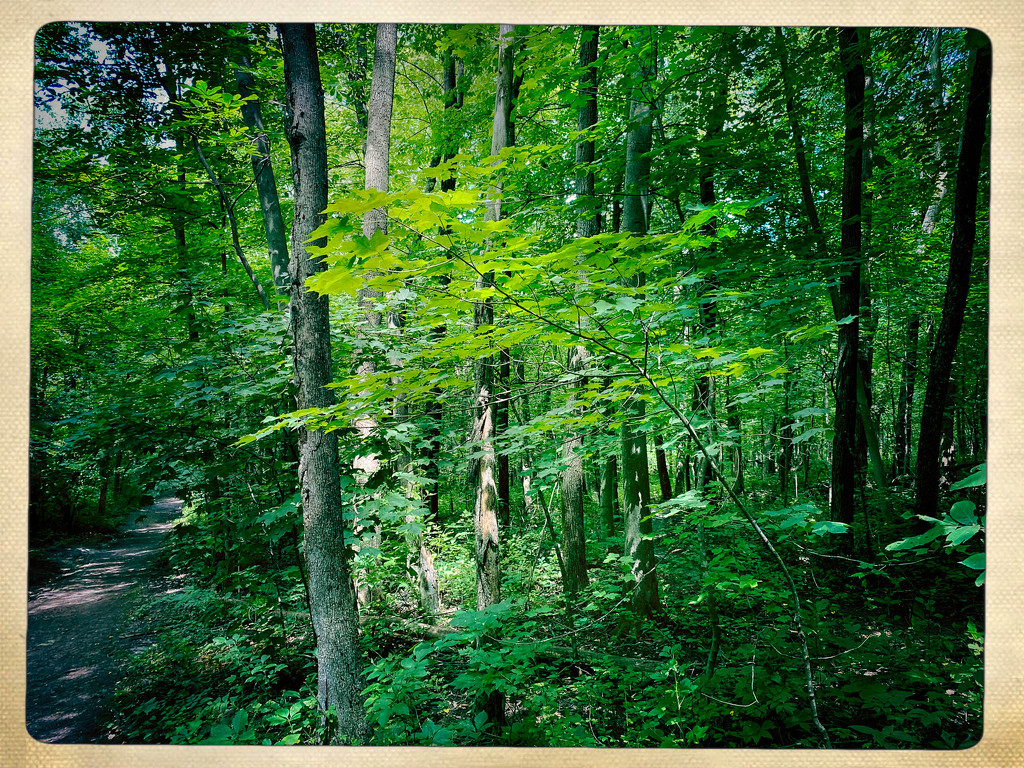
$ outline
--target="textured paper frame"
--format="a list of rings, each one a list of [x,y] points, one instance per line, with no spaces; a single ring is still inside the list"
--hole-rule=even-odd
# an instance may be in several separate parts
[[[499,7],[466,0],[448,0],[443,7],[418,0],[348,0],[344,2],[249,0],[179,0],[174,3],[133,0],[8,0],[0,10],[0,185],[0,359],[3,371],[0,415],[0,628],[0,765],[25,766],[236,766],[406,766],[588,766],[640,765],[652,768],[694,766],[867,766],[917,768],[1024,766],[1024,575],[1024,527],[1024,506],[1012,480],[1024,475],[1024,383],[1017,375],[1024,367],[1024,170],[1024,12],[1001,0],[874,0],[856,3],[833,0],[719,0],[702,4],[661,0],[512,0]],[[963,751],[764,750],[411,747],[274,747],[49,745],[31,739],[24,725],[27,574],[28,403],[33,92],[33,38],[38,27],[59,20],[151,21],[284,21],[529,23],[817,25],[975,27],[990,35],[994,51],[991,212],[989,440],[984,735],[978,745]]]

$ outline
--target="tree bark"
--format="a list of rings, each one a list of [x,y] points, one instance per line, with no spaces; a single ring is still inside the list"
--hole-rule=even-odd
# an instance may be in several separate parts
[[[583,439],[578,429],[562,443],[562,456],[568,465],[560,476],[564,565],[564,590],[571,595],[589,584],[586,567],[586,543],[584,513],[584,473],[582,451]],[[578,109],[577,122],[580,131],[587,131],[597,122],[597,79],[596,64],[598,45],[598,27],[584,27],[580,34],[580,67],[584,70],[578,85],[579,92],[586,97]],[[577,168],[575,182],[576,199],[585,206],[577,221],[576,232],[578,237],[589,237],[599,233],[598,219],[595,211],[586,209],[593,206],[594,176],[591,166],[595,153],[593,140],[578,141],[576,148]],[[567,352],[567,368],[571,371],[579,371],[585,363],[588,351],[582,346],[573,346]],[[585,382],[584,378],[578,376],[572,390],[578,391]]]
[[[582,451],[582,435],[575,431],[563,443],[561,451],[563,459],[569,465],[560,474],[563,542],[564,582],[563,586],[566,593],[574,594],[589,584],[586,563],[586,542],[584,516],[584,475]],[[567,368],[571,371],[578,371],[584,364],[586,349],[575,345],[568,350]]]
[[[853,317],[839,326],[837,340],[836,389],[831,482],[831,516],[834,521],[853,525],[856,485],[856,440],[858,393],[858,362],[861,262],[862,258],[861,221],[863,186],[863,126],[864,72],[855,28],[846,27],[839,31],[840,60],[843,72],[845,125],[840,264],[841,273],[836,311],[841,320]]]
[[[633,399],[624,405],[625,412],[620,431],[622,450],[624,544],[626,553],[632,560],[632,573],[636,582],[630,607],[638,618],[647,618],[660,610],[660,603],[653,544],[650,538],[653,528],[650,516],[650,476],[646,433],[636,427],[644,422],[646,413],[645,400]],[[640,67],[639,80],[634,86],[630,101],[630,128],[627,137],[622,223],[625,230],[639,237],[646,235],[648,223],[647,197],[651,162],[649,156],[652,138],[653,89],[657,63],[656,31],[652,28],[638,28],[634,42]],[[644,274],[638,273],[629,283],[635,289],[638,298],[643,298]]]
[[[615,535],[615,514],[618,503],[617,457],[613,455],[606,457],[601,467],[600,499],[599,503],[602,523],[602,533],[606,538]]]
[[[913,444],[913,424],[914,398],[918,368],[918,350],[920,319],[920,312],[915,309],[907,320],[906,339],[906,350],[901,373],[900,400],[898,407],[895,465],[893,474],[897,476],[906,475],[911,472],[911,448]],[[923,258],[928,247],[928,241],[935,229],[941,206],[947,190],[946,175],[941,138],[937,137],[933,146],[933,159],[936,165],[936,171],[933,195],[922,219],[921,238],[917,248],[918,255]],[[942,29],[936,29],[931,43],[927,71],[932,91],[932,107],[937,115],[943,110],[944,104],[941,61]]]
[[[895,441],[893,475],[899,477],[910,473],[910,449],[913,444],[913,418],[914,396],[917,374],[920,316],[918,313],[913,313],[907,322],[906,337],[906,346],[901,369],[900,387],[895,428]]]
[[[324,713],[333,706],[337,718],[336,729],[329,727],[330,742],[362,741],[369,737],[362,692],[365,686],[355,593],[351,575],[343,507],[341,501],[337,433],[301,428],[299,438],[299,481],[302,502],[306,561],[311,617],[317,644],[318,704]],[[292,230],[292,258],[290,268],[294,366],[299,408],[328,408],[335,403],[333,391],[326,386],[332,379],[328,297],[311,293],[304,286],[307,277],[326,268],[322,261],[309,259],[304,241],[326,220],[322,212],[327,207],[327,158],[323,92],[320,78],[315,29],[312,24],[281,24],[280,29],[284,55],[288,117],[285,129],[291,150],[295,206]]]
[[[234,210],[234,205],[226,193],[220,180],[207,160],[197,137],[193,135],[193,144],[199,159],[211,182],[217,191],[229,223],[232,242],[236,257],[256,291],[265,309],[269,311],[270,303],[266,292],[245,256],[241,246],[237,220]]]
[[[241,109],[243,120],[253,136],[252,140],[251,159],[257,192],[260,203],[275,289],[278,295],[286,300],[290,292],[289,275],[289,255],[286,230],[281,211],[276,179],[272,165],[269,142],[263,123],[260,103],[254,92],[254,79],[246,69],[240,68],[235,71],[239,95],[246,100]],[[248,60],[243,60],[243,67],[248,65]]]
[[[873,345],[878,322],[872,310],[871,285],[873,218],[873,196],[872,186],[874,158],[874,83],[873,70],[870,65],[871,45],[871,28],[857,28],[857,43],[860,47],[864,76],[862,175],[862,259],[860,279],[860,293],[858,359],[859,373],[863,387],[859,388],[858,407],[863,409],[863,418],[858,422],[856,438],[856,459],[859,473],[867,468],[871,448],[868,433],[873,430],[864,427],[870,419],[873,425],[872,411]],[[873,436],[877,442],[877,430]]]
[[[976,215],[981,161],[985,143],[986,124],[991,93],[992,47],[987,43],[971,55],[974,59],[957,167],[950,262],[942,315],[932,348],[917,451],[916,509],[919,515],[936,516],[938,504],[942,424],[947,398],[951,369],[963,323],[970,283],[970,273],[977,228]]]
[[[477,359],[475,364],[474,419],[474,438],[478,443],[481,456],[477,465],[476,494],[474,516],[477,599],[477,609],[481,610],[500,601],[500,540],[498,518],[498,491],[496,481],[494,370],[496,366],[495,355],[489,355]],[[498,66],[491,154],[496,155],[509,144],[512,100],[513,25],[501,24],[498,36]],[[504,723],[504,696],[497,690],[483,695],[479,704],[491,723]],[[494,312],[491,298],[474,302],[474,330],[494,325]],[[501,219],[501,182],[496,180],[490,194],[485,220],[494,221]],[[494,286],[494,272],[488,272],[481,275],[476,284],[477,290]]]

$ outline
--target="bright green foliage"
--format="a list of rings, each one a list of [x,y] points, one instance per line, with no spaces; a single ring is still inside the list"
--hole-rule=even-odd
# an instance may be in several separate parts
[[[159,618],[153,644],[133,655],[118,694],[114,732],[125,741],[224,744],[317,744],[326,736],[331,714],[317,711],[314,643],[308,617],[295,435],[299,427],[338,433],[345,528],[340,534],[368,602],[360,607],[368,718],[377,745],[520,745],[608,747],[821,747],[826,743],[809,710],[804,654],[810,657],[819,715],[833,747],[955,749],[975,743],[981,729],[985,499],[987,277],[978,266],[954,372],[957,394],[949,411],[946,515],[917,530],[906,475],[877,485],[864,457],[853,525],[828,520],[837,327],[827,296],[842,269],[836,247],[823,253],[806,221],[773,29],[658,28],[658,81],[642,84],[636,28],[600,28],[597,125],[578,132],[578,27],[519,27],[515,45],[514,146],[489,156],[497,41],[494,26],[400,25],[389,192],[364,191],[362,118],[369,89],[374,29],[365,25],[320,25],[318,39],[327,113],[331,199],[311,252],[329,265],[307,284],[330,301],[336,407],[296,410],[287,317],[263,307],[235,259],[221,202],[193,148],[196,140],[234,204],[242,250],[263,286],[273,286],[234,70],[245,56],[255,79],[286,223],[292,206],[281,56],[265,25],[59,25],[46,26],[38,36],[40,122],[37,130],[33,270],[32,544],[96,518],[103,479],[110,485],[106,517],[135,507],[141,495],[179,494],[188,504],[166,543],[163,574],[145,610]],[[933,149],[954,159],[970,60],[963,30],[945,30],[942,61],[947,107],[936,112],[923,78],[931,30],[872,30],[875,130],[870,267],[871,365],[871,416],[885,466],[892,466],[910,316],[938,319],[949,249],[950,194],[930,236],[920,230],[940,172]],[[827,243],[838,243],[841,210],[843,99],[834,29],[789,29],[785,35],[814,196]],[[507,349],[509,373],[494,376],[509,403],[509,424],[494,440],[512,468],[507,520],[500,521],[502,602],[476,612],[472,479],[482,448],[472,440],[474,364]],[[603,472],[620,451],[618,431],[642,399],[653,487],[651,517],[663,614],[637,623],[629,612],[634,579],[617,508],[609,532],[599,504]],[[619,233],[629,101],[644,84],[655,106],[648,236]],[[568,599],[562,590],[560,484],[568,435],[581,435],[588,586]],[[582,138],[596,142],[594,200],[575,198],[575,148]],[[421,543],[436,570],[441,612],[425,616],[420,594]],[[709,141],[705,114],[720,82],[728,89],[725,128]],[[493,690],[505,694],[507,723],[491,722],[476,703]],[[916,424],[930,352],[921,344],[909,420]],[[389,231],[362,237],[363,213],[386,208]],[[701,205],[701,164],[711,164],[717,204]],[[577,220],[598,210],[601,234],[575,238]],[[460,60],[446,109],[442,65],[451,55]],[[699,482],[704,447],[736,497],[715,477]],[[486,221],[486,205],[501,182],[504,219]],[[671,494],[661,497],[655,446],[664,453]],[[474,303],[493,305],[494,325],[474,323]],[[383,469],[366,478],[353,465],[372,454]],[[761,532],[791,571],[791,584],[765,546]],[[705,383],[712,406],[697,408],[694,389]],[[800,596],[803,640],[794,623],[794,591]],[[565,362],[582,347],[577,371]]]

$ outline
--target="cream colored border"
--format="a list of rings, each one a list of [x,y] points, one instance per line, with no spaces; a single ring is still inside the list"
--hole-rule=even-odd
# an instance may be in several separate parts
[[[745,768],[768,766],[979,766],[1024,766],[1024,644],[1020,627],[1024,594],[1022,506],[1012,478],[1024,476],[1024,381],[1017,375],[1024,364],[1024,323],[1019,305],[1024,295],[1024,180],[1021,169],[1024,156],[1023,15],[1012,2],[996,0],[913,2],[906,0],[812,0],[677,2],[606,0],[511,0],[498,7],[469,0],[449,0],[442,5],[418,0],[347,0],[335,2],[252,0],[154,2],[150,0],[7,0],[0,12],[0,262],[0,359],[3,363],[0,404],[0,560],[3,564],[0,588],[0,766],[233,766],[406,765],[429,766],[552,765],[735,766]],[[991,362],[985,735],[977,747],[961,752],[872,752],[656,750],[511,749],[489,748],[258,748],[143,746],[52,746],[33,741],[24,729],[27,538],[27,460],[33,35],[40,26],[51,21],[80,19],[119,21],[328,21],[613,23],[970,26],[986,31],[994,45],[991,303]]]

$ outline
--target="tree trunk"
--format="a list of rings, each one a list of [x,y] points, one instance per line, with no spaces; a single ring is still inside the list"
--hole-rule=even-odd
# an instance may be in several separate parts
[[[477,604],[478,611],[500,601],[500,543],[498,519],[498,491],[496,483],[494,370],[496,361],[494,355],[479,357],[475,364],[474,423],[474,438],[479,446],[480,458],[477,464],[476,495],[474,510]],[[512,100],[513,25],[501,24],[499,28],[498,49],[498,66],[491,152],[494,156],[509,144]],[[504,723],[504,697],[498,690],[483,694],[478,704],[492,723]],[[491,298],[474,302],[474,329],[494,325],[494,312]],[[501,182],[495,182],[487,206],[486,220],[495,221],[501,218]],[[476,289],[485,289],[494,285],[494,272],[486,272],[478,279]]]
[[[564,590],[571,595],[589,584],[586,567],[586,545],[584,511],[584,475],[582,451],[583,437],[577,430],[562,443],[562,456],[568,465],[560,476],[563,541],[564,577]],[[578,85],[579,93],[586,97],[578,109],[577,122],[580,131],[587,131],[597,122],[597,74],[595,66],[598,47],[598,27],[586,27],[581,30],[580,68],[584,70]],[[577,167],[575,185],[577,199],[584,207],[577,220],[576,231],[578,237],[589,237],[599,233],[597,214],[591,208],[594,204],[594,175],[590,166],[595,154],[593,141],[578,141],[576,148]],[[574,346],[567,351],[567,369],[578,372],[584,365],[587,355],[586,347]],[[578,376],[571,391],[579,391],[586,379]]]
[[[97,505],[97,515],[101,520],[106,513],[107,500],[110,475],[109,468],[109,457],[105,456],[99,460],[100,483],[98,500]]]
[[[498,396],[495,405],[495,435],[501,435],[507,433],[509,425],[509,410],[511,395],[511,354],[509,349],[502,347],[499,353],[498,383],[497,392]],[[509,456],[505,453],[498,453],[496,457],[497,466],[498,514],[501,526],[506,527],[510,524],[510,485]]]
[[[910,461],[910,448],[913,444],[913,418],[914,396],[917,374],[920,316],[917,312],[907,320],[906,347],[902,365],[895,431],[895,441],[893,474],[898,477],[909,474],[911,470]]]
[[[329,742],[363,741],[369,737],[362,692],[365,687],[354,585],[352,581],[340,490],[337,433],[301,429],[299,437],[299,472],[311,617],[316,640],[317,656],[318,703],[323,713],[334,707],[337,719],[336,728],[329,727]],[[322,261],[309,259],[304,243],[325,218],[321,212],[327,207],[327,160],[323,92],[320,78],[315,29],[312,24],[281,24],[280,29],[284,55],[288,116],[286,128],[291,151],[295,205],[292,229],[292,256],[290,267],[294,365],[299,408],[330,408],[335,402],[333,391],[326,386],[332,379],[328,297],[309,292],[304,285],[307,277],[326,268]]]
[[[620,433],[622,452],[624,544],[626,553],[632,560],[632,573],[636,583],[632,597],[632,609],[637,618],[647,618],[661,610],[652,536],[653,529],[650,513],[650,478],[646,432],[637,428],[645,420],[646,410],[644,400],[634,399],[626,403]],[[657,59],[655,28],[637,28],[637,34],[633,44],[638,47],[637,57],[640,63],[639,80],[634,86],[630,102],[630,128],[627,137],[622,223],[625,230],[637,236],[646,236],[648,222],[647,197],[649,180],[654,91]],[[644,273],[638,273],[629,283],[634,288],[639,299],[643,299]]]
[[[658,433],[653,433],[657,472],[659,483],[659,488],[662,502],[670,500],[673,496],[671,477],[669,471],[667,458],[662,443],[661,435]]]
[[[699,196],[702,206],[713,206],[717,201],[714,184],[716,152],[714,145],[723,131],[726,118],[728,89],[727,73],[720,69],[711,84],[711,102],[706,109],[707,117],[705,140],[698,148],[699,163]],[[700,298],[698,319],[699,335],[710,337],[709,346],[714,346],[718,330],[717,300],[713,296],[720,287],[718,276],[714,269],[714,260],[717,253],[718,217],[712,217],[701,229],[712,240],[707,249],[706,260],[711,266],[707,279],[695,286],[695,292],[699,296],[706,292],[713,294],[710,298]],[[714,405],[709,377],[699,376],[694,383],[693,411],[702,416],[710,431],[714,431]],[[712,478],[712,471],[707,461],[698,460],[699,473],[698,484],[702,489]],[[723,49],[731,45],[731,32],[723,31],[721,39]]]
[[[281,211],[275,176],[271,160],[269,141],[263,125],[260,102],[256,97],[244,102],[241,109],[243,120],[253,136],[251,151],[251,159],[258,197],[260,202],[274,284],[277,294],[286,300],[290,293],[289,276],[289,256],[286,230]],[[245,69],[241,67],[235,71],[239,95],[244,99],[255,96],[253,76]],[[242,67],[248,67],[248,60],[244,59]]]
[[[605,458],[601,468],[600,499],[600,507],[602,526],[602,533],[606,538],[615,535],[615,514],[618,502],[617,458],[614,454]]]
[[[970,274],[977,227],[976,216],[981,160],[984,147],[991,88],[992,52],[990,45],[986,44],[971,55],[974,60],[966,108],[956,178],[950,263],[942,315],[932,349],[918,442],[916,494],[917,498],[917,514],[935,517],[937,513],[939,487],[942,420],[945,410],[952,364],[963,323],[970,283]]]
[[[819,219],[810,183],[808,162],[801,128],[796,113],[794,89],[790,79],[788,56],[782,28],[776,27],[775,34],[780,64],[781,77],[786,100],[786,110],[793,136],[803,205],[819,254],[828,254],[828,241]],[[866,432],[874,430],[868,409],[856,407],[859,402],[868,402],[868,394],[859,390],[864,384],[861,377],[854,376],[857,392],[853,399],[854,421],[847,428],[855,431],[856,418],[860,418],[862,427]],[[837,290],[835,286],[829,286],[829,296],[834,318],[838,321],[852,314],[856,316],[860,309],[859,290],[858,284],[858,302],[852,309],[843,310],[842,286]],[[884,467],[880,463],[880,453],[873,456],[869,450],[869,458],[874,462],[872,469],[875,477],[885,477]],[[852,330],[846,329],[847,342]],[[857,141],[857,147],[862,148],[862,141]],[[860,148],[860,161],[863,165],[862,151]],[[844,222],[852,226],[854,222],[847,222],[844,215]],[[844,83],[849,78],[844,73]],[[864,83],[859,88],[863,92]],[[851,446],[851,455],[855,449]],[[866,438],[870,444],[871,438]],[[860,220],[858,215],[857,226]]]
[[[377,24],[370,97],[367,109],[367,130],[364,151],[365,189],[385,192],[389,190],[389,165],[391,128],[396,62],[397,24]],[[362,310],[368,335],[380,335],[384,317],[382,311],[376,306],[383,294],[376,287],[364,286],[357,293],[357,301]],[[361,483],[365,483],[383,469],[380,459],[376,454],[362,453],[354,459],[353,466]],[[387,210],[382,207],[364,213],[362,229],[363,237],[370,238],[378,232],[387,233]],[[379,428],[378,419],[371,413],[365,413],[355,420],[356,431],[362,440],[369,441]],[[368,605],[374,598],[367,574],[361,570],[356,576],[360,586],[357,592],[360,605]],[[379,521],[374,520],[357,520],[356,534],[372,526],[371,540],[375,548],[379,547],[380,533]],[[357,367],[358,375],[368,377],[377,372],[376,361],[370,354],[366,354]],[[366,280],[372,280],[376,273],[371,272],[366,274]]]
[[[424,490],[424,499],[427,509],[427,519],[433,522],[439,522],[440,474],[438,465],[440,450],[440,431],[443,414],[442,400],[443,394],[442,388],[438,386],[431,389],[431,399],[425,409],[430,420],[423,456],[425,463],[424,476],[430,481]],[[457,133],[446,118],[452,114],[451,110],[460,109],[462,102],[458,85],[458,61],[450,47],[444,51],[442,74],[442,98],[444,106],[444,124],[440,130],[437,147],[439,161],[450,161],[458,151]],[[449,178],[442,179],[439,186],[442,192],[453,191],[456,186],[456,178],[453,173]],[[445,325],[434,327],[432,335],[437,343],[447,335]],[[450,283],[448,276],[439,278],[443,288]]]
[[[918,351],[920,312],[914,310],[908,319],[906,332],[907,344],[901,375],[899,411],[897,419],[896,452],[894,463],[898,463],[898,469],[894,468],[893,474],[897,476],[911,474],[911,447],[913,443],[913,426],[914,398],[918,368]],[[933,158],[937,168],[932,199],[922,219],[921,238],[917,248],[917,255],[923,258],[926,254],[928,243],[937,223],[941,204],[947,191],[946,177],[941,138],[937,137],[933,146]],[[944,107],[941,59],[942,29],[936,29],[931,44],[928,63],[928,76],[932,92],[932,108],[937,115],[941,113]]]
[[[860,280],[860,293],[858,357],[859,374],[863,386],[859,388],[858,403],[863,409],[863,418],[858,421],[856,437],[856,460],[859,473],[867,468],[870,450],[868,433],[872,431],[867,425],[870,421],[873,425],[872,410],[873,343],[877,327],[877,320],[872,312],[871,289],[871,268],[873,223],[872,186],[874,155],[874,85],[873,70],[870,65],[871,43],[871,28],[857,28],[857,43],[860,47],[864,76],[862,175],[862,260]]]
[[[837,337],[836,389],[831,484],[831,516],[833,520],[849,525],[853,524],[856,486],[856,440],[858,393],[858,356],[860,300],[862,179],[864,72],[857,40],[857,29],[846,27],[839,31],[840,57],[844,83],[845,124],[840,265],[841,272],[836,310],[841,320],[853,317],[839,326]]]
[[[586,544],[584,514],[584,475],[582,451],[582,437],[577,431],[563,442],[561,451],[563,459],[569,464],[560,476],[564,571],[564,589],[569,595],[578,592],[589,583],[586,565]],[[575,345],[568,350],[567,366],[570,371],[577,371],[584,365],[586,350]]]

